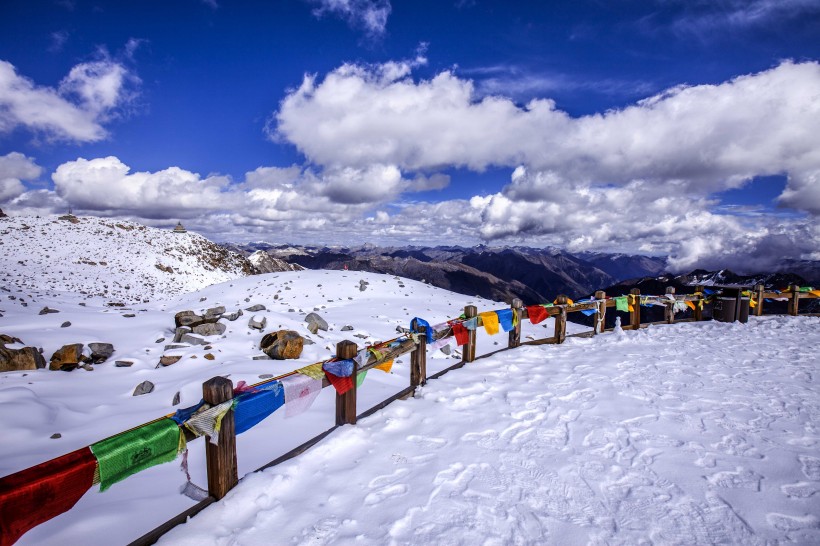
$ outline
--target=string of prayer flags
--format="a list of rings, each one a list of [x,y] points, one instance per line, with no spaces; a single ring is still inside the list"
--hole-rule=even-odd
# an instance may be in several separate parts
[[[351,376],[345,377],[340,377],[335,375],[330,372],[325,372],[326,377],[331,384],[336,390],[339,395],[344,394],[353,388],[353,382]]]
[[[528,316],[532,324],[537,324],[543,321],[547,318],[548,314],[547,310],[544,306],[538,305],[534,305],[530,306],[527,306],[527,310]]]
[[[619,296],[614,298],[616,305],[616,311],[627,312],[629,311],[628,298],[627,296]]]
[[[431,344],[435,341],[433,337],[434,333],[433,329],[428,322],[417,317],[411,320],[410,326],[410,330],[415,333],[419,333],[419,327],[425,327],[426,331],[427,343]]]
[[[359,369],[360,368],[366,365],[369,359],[369,350],[366,348],[359,350],[354,360],[358,365]]]
[[[455,337],[458,346],[463,346],[468,342],[469,338],[469,332],[467,328],[461,323],[454,323],[452,326],[453,333]]]
[[[235,400],[229,400],[215,406],[202,410],[193,415],[184,422],[185,427],[198,436],[206,436],[210,437],[210,442],[215,444],[218,443],[218,437],[222,419],[233,406]]]
[[[255,391],[244,393],[236,398],[235,413],[235,426],[236,434],[242,434],[263,420],[285,404],[285,396],[282,384],[278,381],[274,381]]]
[[[325,376],[322,363],[315,363],[296,370],[299,373],[305,375],[314,379],[322,380]]]
[[[514,315],[513,311],[510,307],[509,309],[503,309],[495,312],[497,316],[499,324],[504,331],[507,332],[511,331],[514,327]]]
[[[97,462],[88,446],[78,450],[7,476],[0,478],[0,546],[10,546],[31,529],[71,509],[92,486]]]
[[[105,491],[112,485],[152,466],[173,461],[184,446],[184,435],[176,422],[168,417],[114,436],[91,445],[90,448],[99,463],[100,490]]]
[[[432,347],[433,351],[438,350],[451,343],[452,339],[452,337],[442,337],[435,341]]]
[[[325,362],[323,366],[323,370],[340,377],[348,377],[352,375],[355,362],[351,359],[345,359],[339,360]]]
[[[302,374],[296,374],[283,378],[281,381],[284,391],[285,403],[285,417],[290,418],[305,412],[312,404],[318,396],[322,389],[322,381]]]
[[[499,331],[499,324],[498,315],[493,311],[489,311],[487,312],[483,312],[478,315],[482,320],[485,330],[488,335],[496,335]]]

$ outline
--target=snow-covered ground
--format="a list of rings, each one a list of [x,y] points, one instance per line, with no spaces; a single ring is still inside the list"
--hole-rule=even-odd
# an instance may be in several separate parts
[[[729,544],[820,543],[820,397],[818,390],[818,317],[765,317],[746,324],[690,323],[568,341],[562,346],[525,347],[483,359],[428,384],[416,399],[400,402],[335,433],[311,451],[283,465],[247,477],[225,499],[165,536],[161,543],[182,545],[231,544]]]

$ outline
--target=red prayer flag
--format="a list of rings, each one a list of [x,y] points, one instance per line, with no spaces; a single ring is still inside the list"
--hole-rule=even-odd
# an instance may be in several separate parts
[[[29,530],[71,509],[92,485],[97,462],[88,446],[78,450],[0,479],[0,546],[10,546]]]
[[[344,394],[353,388],[353,376],[344,377],[340,377],[333,374],[329,372],[325,371],[325,374],[328,380],[333,386],[336,390],[339,395]]]
[[[532,306],[527,306],[528,316],[532,324],[537,324],[541,322],[546,319],[548,315],[547,310],[545,307],[538,305],[534,305]]]
[[[460,323],[454,323],[452,326],[452,330],[455,336],[456,340],[458,346],[462,346],[468,343],[469,337],[469,333],[467,329]]]

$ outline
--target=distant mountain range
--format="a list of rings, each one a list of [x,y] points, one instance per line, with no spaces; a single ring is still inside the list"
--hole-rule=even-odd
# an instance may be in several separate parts
[[[371,245],[355,247],[320,247],[251,243],[232,247],[248,254],[262,249],[275,258],[311,269],[344,269],[392,274],[424,282],[456,292],[497,300],[510,301],[517,296],[527,303],[547,301],[559,294],[577,297],[627,278],[659,275],[665,268],[665,259],[617,254],[589,253],[575,255],[556,248],[535,249],[524,247],[493,248],[481,246],[471,248],[457,247],[378,247]]]

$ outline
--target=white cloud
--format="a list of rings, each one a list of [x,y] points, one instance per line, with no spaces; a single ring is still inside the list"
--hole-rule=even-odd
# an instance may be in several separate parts
[[[99,141],[108,135],[102,124],[109,120],[119,108],[134,97],[133,89],[140,81],[121,64],[105,58],[98,61],[79,64],[73,67],[57,89],[35,85],[32,81],[18,74],[14,66],[6,61],[0,61],[0,132],[8,132],[20,126],[24,127],[51,140],[82,142]]]
[[[710,34],[728,28],[734,30],[757,29],[766,26],[778,25],[801,18],[809,18],[820,13],[820,5],[814,0],[706,0],[692,2],[691,0],[663,0],[662,3],[680,4],[684,9],[684,14],[675,20],[672,26],[674,30],[697,35],[704,38],[710,38]]]
[[[390,0],[306,0],[317,6],[313,11],[315,16],[319,17],[329,14],[339,17],[347,22],[350,27],[363,30],[369,37],[374,38],[382,36],[385,32],[388,18],[392,10]]]
[[[35,180],[42,174],[42,168],[35,163],[33,159],[17,152],[12,152],[0,157],[0,202],[7,201],[20,195],[25,191],[25,187],[22,182],[24,180]]]

